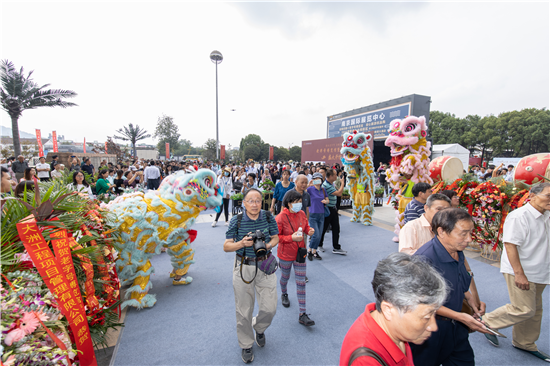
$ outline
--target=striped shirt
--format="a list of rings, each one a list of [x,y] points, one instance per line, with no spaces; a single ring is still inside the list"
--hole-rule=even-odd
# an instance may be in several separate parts
[[[407,204],[404,214],[404,223],[414,220],[418,218],[423,214],[425,213],[424,206],[424,204],[418,201],[414,198]]]
[[[266,238],[265,240],[266,244],[271,240],[271,237],[279,234],[278,226],[273,215],[268,220],[266,216],[266,211],[262,210],[257,220],[253,220],[248,217],[245,210],[242,217],[240,228],[237,228],[238,215],[233,216],[230,222],[226,235],[226,239],[234,239],[235,243],[241,240],[250,232],[255,233],[256,230],[262,230]],[[236,251],[237,254],[246,256],[247,257],[255,257],[253,246],[242,248]]]
[[[336,190],[333,184],[332,184],[325,180],[322,186],[324,188],[329,199],[329,202],[327,206],[331,208],[335,208],[337,199],[337,196],[333,195],[333,194]]]

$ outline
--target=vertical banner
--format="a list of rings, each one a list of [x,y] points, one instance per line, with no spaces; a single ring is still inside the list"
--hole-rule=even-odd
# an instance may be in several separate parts
[[[169,160],[170,158],[170,143],[166,143],[165,145],[166,155],[166,159]]]
[[[39,149],[39,157],[44,156],[44,152],[41,137],[41,133],[40,129],[36,129],[36,134],[37,142]]]
[[[58,307],[69,322],[78,350],[82,352],[79,356],[80,364],[84,366],[97,366],[97,364],[81,294],[76,277],[71,252],[70,241],[64,230],[52,238],[52,243],[56,256],[52,254],[34,219],[29,219],[16,224],[17,230],[24,245],[35,266],[49,289],[57,299]]]
[[[83,150],[84,155],[86,152],[86,140],[84,137]]]
[[[269,148],[269,160],[274,160],[274,149],[271,145]]]
[[[225,159],[225,145],[220,145],[220,159],[223,160]]]
[[[108,144],[109,143],[105,142],[105,154],[108,154]]]
[[[52,132],[53,148],[53,152],[57,153],[58,151],[58,145],[56,131],[54,131]]]

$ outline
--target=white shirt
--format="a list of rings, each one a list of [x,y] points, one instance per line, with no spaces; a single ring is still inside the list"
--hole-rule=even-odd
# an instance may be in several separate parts
[[[58,171],[54,169],[51,173],[51,177],[54,178],[58,178],[62,177],[62,172]]]
[[[224,193],[224,198],[229,198],[231,194],[232,186],[232,180],[230,176],[220,176],[219,178],[218,176],[217,184],[221,187],[223,187]]]
[[[91,198],[95,198],[93,194],[90,186],[86,186],[82,184],[75,185],[73,184],[69,184],[69,188],[71,188],[78,192],[84,193],[89,195],[88,196]]]
[[[155,166],[150,166],[146,167],[143,173],[144,177],[144,181],[148,181],[150,179],[156,179],[160,178],[160,173],[159,169]]]
[[[298,175],[299,175],[298,172],[299,171],[295,171],[291,174],[290,179],[290,181],[294,182]]]
[[[509,213],[505,220],[503,231],[503,242],[517,245],[520,262],[528,281],[539,284],[550,284],[550,212],[546,211],[543,215],[529,203]],[[501,268],[500,272],[515,275],[509,261],[505,246],[504,246],[501,258]]]
[[[36,163],[37,177],[40,178],[49,178],[50,176],[49,172],[51,168],[49,164],[45,163],[44,164],[40,163],[38,163],[37,165]],[[46,169],[49,171],[37,171],[40,169]]]

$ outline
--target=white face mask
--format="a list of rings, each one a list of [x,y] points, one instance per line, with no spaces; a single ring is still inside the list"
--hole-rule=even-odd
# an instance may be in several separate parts
[[[302,203],[300,202],[298,203],[292,203],[291,206],[292,207],[292,211],[297,212],[299,212],[302,208]]]
[[[320,184],[323,182],[319,179],[315,179],[314,181],[313,179],[313,184],[316,185],[316,184]]]

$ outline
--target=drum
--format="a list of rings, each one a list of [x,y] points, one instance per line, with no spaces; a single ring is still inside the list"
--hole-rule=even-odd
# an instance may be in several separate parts
[[[431,177],[435,183],[442,180],[447,181],[453,181],[457,179],[463,175],[463,165],[461,160],[455,157],[449,156],[442,156],[434,159],[430,162],[429,167],[429,172]]]
[[[532,185],[544,181],[544,177],[550,180],[550,153],[539,153],[523,157],[514,169],[514,184],[521,184]]]

